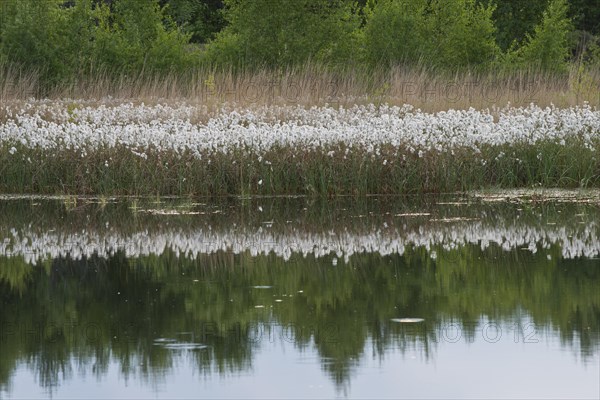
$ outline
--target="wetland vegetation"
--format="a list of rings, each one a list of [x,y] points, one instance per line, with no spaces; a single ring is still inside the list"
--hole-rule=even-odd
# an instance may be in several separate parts
[[[470,0],[367,1],[327,0],[272,1],[130,0],[2,0],[0,10],[0,193],[178,195],[357,195],[463,191],[488,187],[599,187],[600,165],[597,156],[600,125],[598,121],[600,46],[598,42],[600,9],[594,2],[581,0],[537,0],[526,3]]]

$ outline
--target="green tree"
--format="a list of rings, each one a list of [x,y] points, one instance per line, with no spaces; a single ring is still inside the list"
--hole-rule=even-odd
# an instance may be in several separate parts
[[[56,0],[0,0],[0,13],[1,17],[0,32],[0,61],[19,65],[26,68],[38,70],[44,80],[54,82],[67,77],[71,72],[68,67],[68,57],[62,46],[62,37],[61,33],[64,29],[65,23],[65,16],[59,7],[60,1]]]
[[[496,29],[492,18],[493,6],[485,6],[477,3],[473,0],[432,0],[427,16],[427,60],[433,64],[448,69],[454,69],[467,66],[485,66],[491,64],[499,54],[499,49],[495,41]]]
[[[504,51],[508,50],[514,42],[520,43],[525,39],[527,34],[533,32],[534,28],[541,20],[543,12],[548,7],[548,0],[513,0],[509,1],[501,0],[478,0],[482,4],[490,4],[494,6],[493,19],[497,27],[497,32],[496,36],[499,47]]]
[[[547,8],[544,12],[541,22],[536,26],[532,34],[527,34],[524,44],[520,47],[514,47],[510,49],[507,55],[507,59],[510,65],[520,68],[538,68],[543,70],[560,72],[567,70],[570,53],[570,34],[573,28],[572,23],[568,15],[568,4],[566,0],[551,0]]]
[[[576,30],[585,31],[594,35],[600,35],[600,1],[594,0],[569,0],[569,14],[573,21]]]
[[[223,57],[219,52],[226,52],[225,59],[235,59],[249,66],[287,66],[294,65],[313,59],[327,63],[352,58],[354,40],[352,35],[358,27],[359,20],[352,12],[352,3],[341,0],[298,0],[291,2],[284,0],[257,0],[253,1],[227,0],[225,15],[229,24],[209,46],[208,54],[211,61],[218,63]]]
[[[94,42],[94,50],[93,59],[100,66],[121,71],[140,71],[145,70],[156,71],[183,70],[193,62],[194,54],[187,50],[187,46],[190,36],[182,33],[166,15],[157,0],[144,1],[134,0],[118,0],[114,5],[113,11],[107,6],[100,5],[97,10],[98,27]]]
[[[368,62],[372,65],[382,65],[388,67],[394,64],[415,64],[423,55],[425,37],[424,33],[426,0],[403,1],[383,0],[367,6],[367,22],[364,28],[365,55]]]
[[[198,43],[205,43],[215,38],[216,34],[224,28],[225,24],[225,20],[222,11],[224,5],[222,0],[161,0],[160,4],[165,7],[165,11],[180,28],[186,33],[191,35],[191,42]]]
[[[108,3],[91,0],[73,0],[69,2],[62,0],[0,0],[2,23],[0,27],[0,62],[4,64],[16,64],[26,69],[38,71],[42,82],[49,87],[72,82],[83,75],[101,68],[113,73],[148,70],[157,71],[182,70],[192,64],[196,55],[188,50],[189,35],[182,33],[163,11],[157,0],[142,1],[136,0],[115,0]]]
[[[382,0],[371,4],[372,11],[367,13],[367,22],[364,29],[366,54],[370,63],[388,65],[402,63],[414,64],[421,61],[427,64],[446,69],[454,69],[467,66],[485,66],[495,60],[499,53],[499,49],[495,42],[495,27],[492,19],[493,7],[478,4],[473,0],[427,0],[407,1]]]

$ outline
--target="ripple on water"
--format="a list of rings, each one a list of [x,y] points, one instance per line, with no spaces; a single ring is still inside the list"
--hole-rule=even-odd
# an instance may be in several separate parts
[[[392,318],[391,320],[392,322],[403,323],[419,323],[424,321],[424,319],[422,318]]]
[[[169,338],[158,338],[154,340],[154,345],[169,350],[178,350],[185,351],[196,350],[200,350],[208,348],[208,346],[200,343],[188,342],[182,342],[175,339]]]
[[[206,345],[198,343],[184,342],[179,342],[177,343],[169,343],[162,346],[164,348],[170,350],[179,350],[184,351],[201,350],[206,349],[209,347]]]

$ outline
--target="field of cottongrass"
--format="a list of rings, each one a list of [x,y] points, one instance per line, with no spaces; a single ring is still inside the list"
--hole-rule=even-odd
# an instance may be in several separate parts
[[[460,191],[492,187],[503,188],[540,186],[549,187],[600,187],[600,111],[588,105],[563,108],[535,106],[424,112],[409,105],[399,106],[369,104],[348,106],[259,105],[242,107],[224,105],[218,108],[182,102],[156,103],[150,105],[113,101],[30,100],[5,102],[0,108],[0,192],[9,193],[141,194],[179,195],[226,195],[277,194],[354,195]]]

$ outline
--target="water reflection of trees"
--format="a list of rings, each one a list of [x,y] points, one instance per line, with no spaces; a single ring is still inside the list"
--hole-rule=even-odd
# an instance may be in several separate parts
[[[322,360],[322,367],[340,387],[349,382],[358,359],[373,355],[383,358],[390,349],[417,349],[426,357],[434,357],[441,330],[449,322],[459,324],[463,337],[476,337],[477,322],[483,315],[496,322],[513,322],[523,312],[540,328],[558,332],[565,346],[574,346],[584,360],[598,351],[600,324],[600,271],[596,260],[564,260],[559,257],[560,251],[554,244],[548,251],[556,256],[549,259],[546,254],[524,254],[518,249],[508,253],[491,245],[483,251],[479,246],[471,245],[453,250],[452,257],[432,259],[431,252],[421,247],[407,249],[404,255],[382,256],[370,253],[355,255],[347,262],[333,266],[330,258],[303,257],[295,253],[287,263],[274,255],[251,257],[249,253],[235,254],[219,252],[192,260],[178,257],[171,251],[130,260],[120,253],[108,258],[94,257],[77,261],[68,258],[51,260],[34,267],[16,257],[0,259],[1,332],[0,351],[0,382],[6,385],[18,364],[25,363],[36,373],[41,384],[50,387],[69,377],[77,368],[102,377],[111,361],[118,361],[123,375],[154,381],[180,361],[178,352],[169,351],[155,344],[155,339],[187,335],[186,339],[209,345],[206,349],[186,353],[201,372],[226,374],[251,368],[254,353],[276,326],[277,334],[301,349],[314,346]],[[391,323],[390,318],[415,315],[425,319],[425,323],[409,327]],[[273,286],[269,289],[254,289],[254,285]]]

